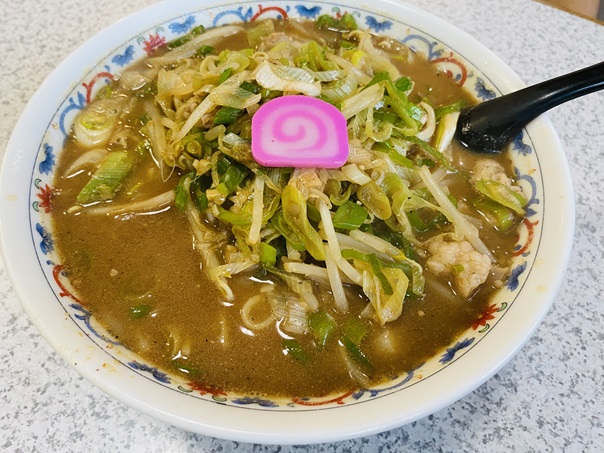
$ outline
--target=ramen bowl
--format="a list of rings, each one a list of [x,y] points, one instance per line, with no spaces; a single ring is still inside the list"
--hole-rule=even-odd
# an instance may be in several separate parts
[[[451,25],[416,8],[384,0],[377,0],[369,6],[362,1],[304,2],[279,1],[253,2],[196,1],[162,2],[118,22],[82,45],[49,76],[28,104],[9,141],[0,182],[0,216],[4,259],[15,289],[29,317],[49,343],[71,366],[99,388],[127,405],[180,428],[215,437],[248,442],[286,444],[328,442],[372,434],[407,424],[449,405],[480,385],[509,361],[536,329],[553,301],[569,257],[573,231],[573,195],[565,156],[550,122],[542,117],[531,123],[507,150],[517,179],[527,197],[526,217],[520,226],[510,276],[475,323],[430,360],[380,385],[320,398],[271,398],[200,387],[149,363],[125,347],[101,326],[72,288],[55,248],[51,219],[53,179],[56,164],[75,116],[107,82],[120,74],[124,68],[200,24],[207,27],[272,18],[297,18],[314,19],[323,14],[339,17],[346,12],[354,16],[360,28],[397,39],[424,56],[480,100],[485,100],[522,88],[522,83],[503,62],[472,38]]]

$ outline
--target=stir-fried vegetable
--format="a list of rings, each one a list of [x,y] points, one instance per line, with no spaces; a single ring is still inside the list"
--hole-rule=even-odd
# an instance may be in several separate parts
[[[371,35],[358,29],[353,15],[345,14],[339,18],[320,16],[315,26],[340,32],[343,38],[330,45],[309,39],[304,42],[282,39],[271,20],[258,23],[243,34],[240,26],[229,26],[206,31],[201,26],[168,45],[168,51],[149,60],[155,78],[124,74],[135,91],[152,85],[156,96],[145,96],[142,138],[135,150],[152,155],[165,180],[171,173],[181,176],[174,190],[160,196],[163,204],[168,200],[188,216],[196,247],[202,257],[204,272],[230,302],[235,297],[228,281],[238,273],[282,281],[285,294],[270,291],[251,296],[241,313],[247,328],[261,329],[276,321],[288,334],[311,335],[316,347],[323,348],[335,338],[343,348],[344,360],[359,377],[373,366],[364,351],[365,322],[390,323],[401,316],[406,299],[424,297],[423,265],[431,245],[463,240],[488,261],[495,258],[480,236],[482,217],[506,232],[523,215],[526,201],[520,189],[491,176],[474,175],[471,185],[481,197],[469,207],[449,195],[449,175],[469,179],[454,163],[450,148],[459,110],[466,104],[462,100],[438,107],[414,91],[415,83],[394,64],[394,56]],[[258,108],[275,97],[294,94],[318,97],[337,107],[347,121],[350,155],[347,163],[339,169],[264,168],[255,161],[251,152],[251,121]],[[101,150],[82,158],[86,165],[93,165],[97,155],[105,156],[77,199],[82,205],[112,199],[132,169],[137,152]],[[110,141],[122,106],[110,93],[76,120],[75,135],[84,147],[95,148]],[[298,340],[289,337],[282,342],[282,352],[303,364],[311,358]],[[351,288],[364,295],[364,306],[347,322],[339,327],[333,314],[344,315],[361,299],[348,300]],[[214,47],[221,38],[239,33],[245,49],[216,51]],[[263,304],[272,308],[269,316],[257,321],[249,314],[253,307]],[[147,315],[147,306],[133,307],[133,318]],[[451,273],[465,272],[452,265]],[[101,115],[110,108],[113,115]]]
[[[374,46],[368,33],[356,31],[346,36],[346,46],[334,50],[311,40],[303,43],[278,42],[271,48],[222,52],[219,57],[203,56],[198,78],[213,82],[203,90],[208,94],[190,105],[191,114],[164,131],[167,141],[162,159],[166,165],[175,161],[194,169],[202,160],[209,163],[212,183],[203,190],[177,190],[177,205],[184,205],[186,196],[201,202],[199,207],[229,229],[241,253],[233,258],[245,263],[255,262],[282,276],[308,273],[329,287],[336,306],[341,311],[349,310],[345,284],[358,285],[370,301],[365,313],[383,324],[399,317],[407,293],[422,297],[423,281],[421,265],[413,260],[411,247],[420,245],[426,237],[452,231],[459,240],[467,238],[480,253],[491,256],[472,225],[449,198],[447,192],[422,164],[457,172],[444,152],[450,142],[451,116],[462,106],[461,102],[435,108],[426,102],[412,103],[414,82],[394,68],[385,53]],[[251,118],[258,107],[276,96],[295,93],[321,97],[337,105],[348,120],[349,137],[357,150],[341,169],[316,172],[299,172],[286,169],[264,170],[251,158],[249,128]],[[263,37],[269,39],[275,29],[270,21],[246,31],[250,46],[262,46]],[[185,152],[189,137],[196,136],[200,124],[206,124],[205,138],[209,146],[192,153]],[[378,237],[370,225],[378,220],[383,221],[381,235],[400,238],[397,246]],[[316,26],[341,29],[350,25],[348,17],[336,23],[323,17]],[[270,242],[278,237],[284,242],[286,252],[279,257]],[[196,99],[173,96],[173,105]],[[214,79],[202,72],[207,67],[212,72]],[[419,182],[425,189],[412,189]]]
[[[522,194],[515,191],[509,187],[497,181],[491,180],[478,180],[475,185],[476,189],[484,195],[496,202],[511,209],[519,215],[524,215],[524,210],[523,208],[526,203],[526,200]]]

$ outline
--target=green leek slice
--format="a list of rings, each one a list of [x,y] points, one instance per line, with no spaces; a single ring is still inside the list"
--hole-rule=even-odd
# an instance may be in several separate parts
[[[109,200],[113,198],[130,172],[132,171],[135,160],[135,155],[125,151],[116,151],[110,153],[104,158],[99,167],[90,180],[79,193],[77,197],[77,203],[84,204]]]

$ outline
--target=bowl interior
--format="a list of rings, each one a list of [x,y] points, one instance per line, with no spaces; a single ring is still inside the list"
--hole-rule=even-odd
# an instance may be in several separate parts
[[[516,89],[522,85],[512,71],[480,44],[451,25],[412,7],[378,0],[370,7],[360,2],[303,2],[279,1],[226,3],[185,1],[177,3],[161,3],[115,24],[83,45],[48,78],[28,105],[10,140],[2,172],[0,207],[4,257],[16,290],[29,316],[48,341],[73,367],[105,391],[135,408],[183,428],[221,438],[268,443],[304,443],[337,440],[377,432],[407,423],[434,412],[471,391],[497,371],[519,349],[540,322],[552,302],[569,255],[573,228],[572,190],[565,158],[549,121],[543,117],[532,123],[508,149],[517,177],[529,198],[527,216],[519,230],[511,276],[480,319],[436,357],[381,386],[317,399],[271,399],[202,388],[148,364],[109,335],[73,293],[54,249],[51,220],[53,173],[71,123],[96,92],[131,63],[200,24],[208,27],[267,18],[315,18],[322,14],[338,15],[348,12],[354,15],[360,27],[396,38],[421,53],[482,101]]]

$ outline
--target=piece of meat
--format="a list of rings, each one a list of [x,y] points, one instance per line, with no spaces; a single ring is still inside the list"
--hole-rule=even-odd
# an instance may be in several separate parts
[[[491,269],[491,261],[489,257],[476,251],[468,241],[448,241],[444,237],[440,236],[430,242],[427,248],[430,255],[426,263],[427,269],[435,275],[452,277],[456,289],[461,296],[465,298],[469,297],[478,286],[485,282]]]

